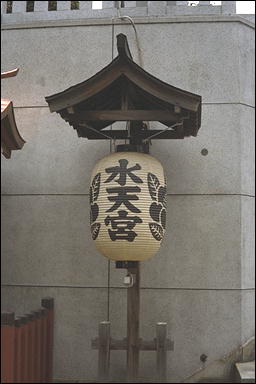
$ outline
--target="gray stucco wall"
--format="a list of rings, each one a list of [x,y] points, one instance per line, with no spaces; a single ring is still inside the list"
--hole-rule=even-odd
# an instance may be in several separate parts
[[[163,163],[168,176],[168,228],[162,248],[156,257],[142,263],[141,318],[141,337],[153,339],[155,322],[168,321],[169,335],[175,342],[175,351],[168,354],[168,377],[170,382],[179,382],[201,367],[200,355],[205,352],[209,363],[227,353],[253,335],[254,237],[253,226],[254,190],[253,154],[254,150],[254,30],[251,23],[237,16],[207,16],[203,19],[175,17],[137,19],[136,23],[145,69],[157,77],[173,85],[203,96],[202,125],[197,138],[168,141],[154,141],[150,152]],[[2,25],[2,70],[21,67],[18,77],[2,81],[2,96],[13,99],[17,124],[21,134],[27,142],[22,150],[13,152],[11,160],[2,159],[2,306],[19,314],[37,307],[42,296],[54,296],[56,305],[54,378],[59,379],[95,380],[97,376],[97,352],[91,349],[90,342],[97,334],[98,323],[106,319],[109,311],[113,338],[124,338],[126,331],[126,290],[121,284],[125,271],[118,270],[97,252],[91,239],[89,228],[88,189],[91,170],[97,160],[110,152],[108,141],[96,142],[78,138],[73,130],[58,116],[49,112],[44,97],[62,90],[91,76],[111,61],[112,41],[112,28],[108,18],[73,24],[69,23],[22,25],[17,26],[6,23]],[[125,374],[125,352],[111,352],[111,377],[121,380]],[[138,52],[132,26],[116,24],[113,34],[126,33],[134,59],[138,61]],[[141,356],[141,376],[147,378],[154,376],[154,353],[145,351]],[[207,157],[200,154],[203,147],[208,149]]]

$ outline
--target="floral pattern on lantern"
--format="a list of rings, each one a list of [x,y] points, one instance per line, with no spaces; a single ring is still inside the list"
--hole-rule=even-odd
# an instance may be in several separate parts
[[[149,173],[147,178],[149,191],[151,198],[153,201],[149,209],[150,215],[154,223],[149,223],[149,227],[151,232],[153,236],[157,241],[161,241],[163,239],[164,231],[166,227],[166,181],[164,186],[161,186],[159,181],[156,175]]]

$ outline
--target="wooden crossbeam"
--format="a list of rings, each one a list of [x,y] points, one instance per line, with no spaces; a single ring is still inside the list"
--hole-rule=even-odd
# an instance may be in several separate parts
[[[128,316],[127,321],[127,337],[120,340],[111,338],[110,331],[110,321],[104,321],[99,324],[99,336],[91,341],[92,349],[98,350],[99,357],[98,364],[98,372],[100,380],[108,380],[109,378],[110,350],[123,350],[127,351],[127,378],[128,382],[133,382],[138,378],[139,366],[139,359],[138,359],[140,351],[155,351],[156,353],[157,382],[161,383],[166,382],[167,372],[167,351],[174,351],[174,342],[167,338],[167,323],[163,322],[158,322],[156,325],[156,338],[149,341],[145,341],[138,336],[140,333],[133,329],[137,324],[130,324],[130,320]],[[128,297],[128,310],[129,308],[129,301],[132,299]],[[135,275],[137,279],[139,273]],[[129,268],[130,272],[133,268]]]
[[[78,128],[80,137],[86,137],[86,138],[95,140],[102,139],[107,139],[108,137],[114,139],[128,139],[129,135],[128,131],[124,130],[102,130],[102,135],[100,130],[98,133],[93,131],[88,128],[82,127],[83,126],[79,127]],[[138,136],[137,137],[139,136],[142,141],[152,135],[159,133],[158,135],[152,138],[152,140],[159,139],[183,139],[184,137],[183,133],[178,131],[168,130],[161,132],[161,130],[147,130],[140,132]]]
[[[176,122],[180,121],[181,117],[184,119],[189,117],[182,114],[175,113],[171,111],[165,110],[87,110],[89,111],[78,112],[74,114],[70,114],[67,119],[70,123],[74,122],[95,121],[167,121]]]
[[[157,338],[154,339],[150,341],[145,341],[142,339],[139,340],[139,350],[142,351],[157,351]],[[110,338],[110,342],[109,349],[112,350],[127,350],[127,338],[121,339],[120,340],[116,339]],[[99,338],[94,338],[91,343],[92,349],[96,350],[100,348],[100,345]],[[166,339],[166,350],[171,351],[175,350],[174,349],[174,342],[169,339]]]

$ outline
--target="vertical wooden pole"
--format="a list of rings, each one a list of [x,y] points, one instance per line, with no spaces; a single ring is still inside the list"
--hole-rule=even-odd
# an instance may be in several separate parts
[[[33,364],[34,378],[34,382],[37,383],[39,382],[38,371],[38,329],[37,331],[38,325],[38,313],[37,311],[33,311],[32,313],[34,316],[33,330],[34,338],[34,351]]]
[[[46,376],[45,380],[48,384],[52,381],[53,371],[53,353],[54,323],[54,299],[50,297],[46,297],[41,300],[41,305],[48,310],[47,315],[47,330],[46,334],[47,338],[46,351],[47,349],[46,370]]]
[[[19,317],[21,320],[23,324],[22,326],[23,340],[23,373],[22,382],[26,383],[29,382],[29,319],[27,315],[23,315]]]
[[[107,380],[109,377],[109,371],[110,349],[110,322],[106,321],[104,321],[99,324],[99,349],[98,368],[99,380]]]
[[[17,318],[16,320],[15,318],[15,382],[17,383],[21,383],[22,381],[22,368],[23,370],[22,363],[22,331],[21,326],[22,328],[22,323],[21,319]]]
[[[47,338],[46,331],[46,323],[47,309],[43,307],[41,310],[41,331],[40,329],[41,335],[41,364],[40,377],[40,381],[41,383],[45,383],[46,379],[46,347],[47,349],[46,340],[46,336]]]
[[[28,337],[27,335],[28,341],[27,339],[28,345],[28,360],[27,358],[28,363],[27,370],[28,368],[27,375],[27,382],[29,383],[33,383],[33,379],[32,376],[33,372],[32,357],[32,323],[33,315],[31,314],[27,314],[25,315],[27,318],[27,331]]]
[[[2,312],[1,315],[1,383],[14,383],[15,377],[15,314],[12,312]]]
[[[140,303],[140,262],[135,262],[133,267],[127,269],[128,273],[134,276],[135,280],[132,287],[127,288],[127,377],[128,381],[132,381],[138,377],[139,369],[139,325]]]
[[[31,362],[30,360],[31,368],[31,377],[32,381],[30,382],[35,383],[36,381],[36,365],[35,367],[36,361],[36,319],[35,314],[31,313],[31,318],[32,316],[31,323]]]
[[[38,325],[38,329],[39,347],[39,355],[40,357],[38,362],[39,364],[38,372],[39,378],[39,383],[43,382],[42,381],[41,379],[42,377],[43,359],[43,353],[42,355],[43,349],[43,331],[42,333],[43,325],[43,313],[41,309],[41,308],[37,311],[39,312]]]
[[[41,352],[41,342],[40,323],[41,323],[40,318],[40,312],[39,310],[37,311],[33,311],[33,313],[35,317],[35,326],[34,324],[35,330],[34,329],[35,335],[35,358],[34,367],[35,379],[35,383],[39,383],[40,381],[40,372]]]
[[[25,341],[25,320],[24,316],[18,316],[17,319],[20,325],[20,331],[19,329],[20,336],[19,334],[20,346],[19,350],[20,360],[19,380],[20,383],[26,382],[25,381],[26,368],[25,363],[25,346],[26,348]]]
[[[156,326],[156,338],[157,360],[157,381],[161,383],[166,382],[167,362],[167,342],[166,338],[167,334],[167,323],[163,322],[159,322]]]

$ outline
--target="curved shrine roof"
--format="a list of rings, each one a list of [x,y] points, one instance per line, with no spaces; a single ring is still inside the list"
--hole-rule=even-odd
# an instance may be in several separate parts
[[[13,105],[12,101],[5,99],[1,99],[1,151],[3,155],[7,158],[11,157],[11,150],[17,150],[22,148],[25,142],[19,133],[17,127],[14,114]]]
[[[17,150],[22,148],[25,142],[19,133],[16,123],[14,114],[13,105],[12,101],[7,99],[1,99],[1,153],[7,158],[11,158],[11,150]],[[12,77],[16,76],[19,70],[18,68],[11,71],[1,73],[1,79],[4,78]]]
[[[175,87],[164,82],[147,72],[133,61],[125,35],[119,33],[117,41],[118,56],[107,66],[90,78],[59,93],[45,97],[51,112],[58,112],[61,117],[77,130],[79,136],[95,139],[104,137],[99,132],[116,121],[158,121],[168,127],[182,121],[182,128],[178,128],[159,136],[158,138],[183,138],[187,136],[196,136],[201,123],[201,96]],[[114,131],[115,138],[123,138],[118,136],[121,131]],[[173,134],[167,137],[167,133]]]

